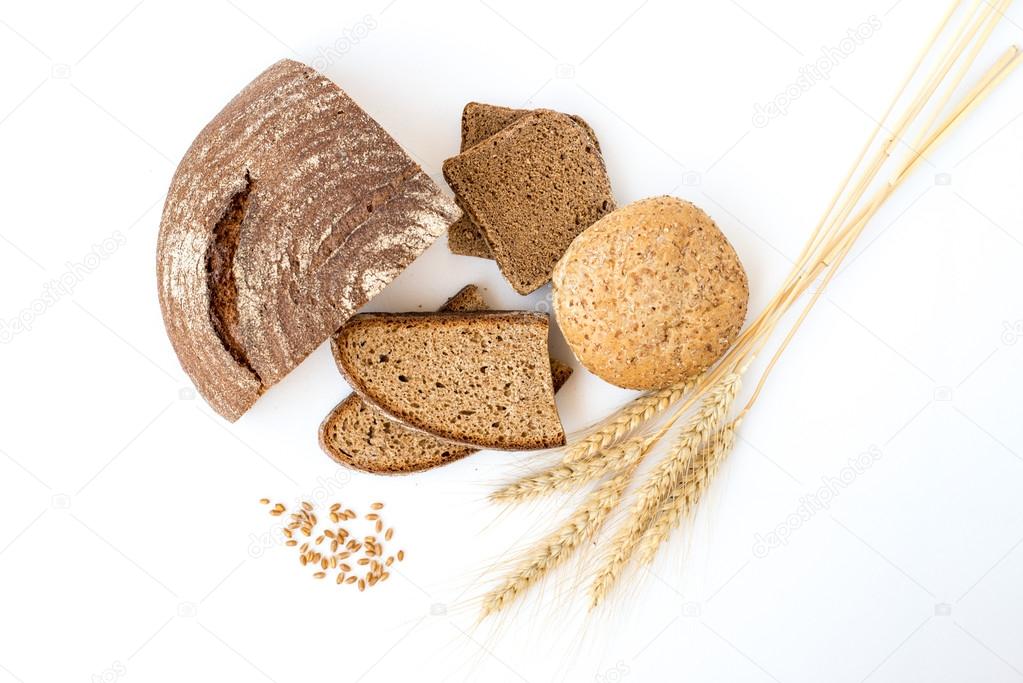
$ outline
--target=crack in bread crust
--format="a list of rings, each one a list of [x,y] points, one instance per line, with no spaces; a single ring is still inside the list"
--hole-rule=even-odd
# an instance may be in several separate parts
[[[421,170],[394,191],[388,188],[415,162],[388,133],[336,84],[304,64],[284,59],[261,73],[221,110],[196,137],[178,165],[168,191],[157,244],[157,276],[161,310],[167,333],[182,366],[202,395],[216,411],[232,422],[243,415],[267,389],[277,383],[429,246],[461,213],[448,196]],[[341,248],[324,252],[318,270],[311,267],[321,244],[330,239]],[[390,199],[368,213],[378,190]],[[354,234],[344,235],[347,219]]]
[[[238,291],[234,271],[234,261],[241,235],[241,229],[248,211],[250,197],[254,182],[247,170],[244,187],[232,196],[223,214],[213,228],[213,236],[206,255],[206,269],[210,301],[210,315],[213,328],[223,345],[237,363],[249,371],[262,383],[258,373],[252,366],[238,334],[239,315],[237,304]]]

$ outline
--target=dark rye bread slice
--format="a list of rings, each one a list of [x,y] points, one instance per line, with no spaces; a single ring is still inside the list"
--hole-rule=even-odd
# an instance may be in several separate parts
[[[500,269],[518,293],[527,294],[548,283],[555,264],[578,234],[615,208],[609,181],[601,154],[585,130],[566,115],[546,110],[528,113],[496,134],[443,163],[444,174],[467,214],[484,233]]]
[[[157,247],[158,290],[165,325],[180,362],[204,398],[220,414],[232,421],[241,416],[266,389],[279,381],[422,252],[460,215],[459,209],[383,129],[334,83],[308,66],[285,59],[270,67],[241,91],[199,134],[176,169],[164,207]]]
[[[553,381],[547,348],[548,322],[547,315],[520,311],[489,312],[401,313],[374,313],[355,315],[332,339],[332,347],[337,365],[355,391],[369,404],[410,427],[455,443],[486,449],[511,450],[533,450],[564,445],[565,437],[554,400]]]
[[[476,102],[469,102],[464,106],[461,122],[461,144],[460,151],[464,151],[504,129],[526,114],[542,111],[553,111],[544,109],[521,109]],[[567,115],[579,125],[583,127],[599,150],[599,144],[592,128],[580,115]]]
[[[419,431],[414,430],[386,417],[363,401],[357,393],[352,393],[334,408],[320,426],[319,441],[322,449],[337,462],[351,468],[376,474],[404,474],[422,471],[450,463],[477,452],[476,448],[455,445]],[[441,307],[440,311],[469,311],[488,310],[476,285],[467,285]],[[555,394],[571,375],[572,369],[558,360],[550,359]]]
[[[470,102],[464,107],[461,122],[461,142],[460,151],[464,151],[507,127],[531,111],[475,102]],[[457,254],[492,259],[493,255],[484,235],[478,227],[474,225],[466,213],[448,228],[448,245],[451,252]],[[586,130],[598,152],[600,148],[595,132],[581,116],[570,115],[572,119]]]

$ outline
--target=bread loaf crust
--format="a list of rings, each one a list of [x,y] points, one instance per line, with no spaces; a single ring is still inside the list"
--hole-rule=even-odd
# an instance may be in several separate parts
[[[156,250],[160,302],[167,331],[182,365],[211,407],[231,421],[240,417],[266,389],[280,380],[423,251],[461,214],[456,206],[382,128],[334,83],[304,64],[285,59],[271,66],[238,94],[201,132],[180,162],[167,196]]]

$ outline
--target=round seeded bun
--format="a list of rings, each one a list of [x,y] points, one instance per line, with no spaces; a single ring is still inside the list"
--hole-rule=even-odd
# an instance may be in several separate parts
[[[593,224],[573,241],[553,272],[553,303],[559,326],[576,357],[589,370],[611,384],[630,389],[659,389],[695,376],[719,359],[736,338],[745,320],[748,300],[747,275],[728,240],[705,212],[691,203],[667,196],[641,200],[616,210]]]

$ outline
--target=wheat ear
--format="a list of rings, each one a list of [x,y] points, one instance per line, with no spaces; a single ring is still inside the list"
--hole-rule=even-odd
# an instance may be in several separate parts
[[[637,554],[640,565],[650,565],[662,544],[667,541],[674,529],[678,527],[682,519],[692,514],[721,464],[734,447],[735,433],[740,420],[735,420],[724,426],[701,450],[692,467],[687,469],[681,481],[667,500],[663,503],[654,520],[644,533],[638,545]]]
[[[663,412],[676,403],[695,386],[696,380],[681,382],[666,388],[643,395],[632,401],[603,423],[598,429],[564,450],[563,463],[569,464],[585,460],[616,444],[639,427]]]
[[[654,443],[653,436],[638,436],[608,447],[588,458],[577,462],[559,464],[535,474],[520,479],[492,493],[490,497],[492,501],[502,503],[518,503],[552,493],[571,490],[596,479],[613,470],[620,470],[634,465],[640,461]]]
[[[567,559],[578,547],[597,533],[613,510],[617,507],[632,476],[635,467],[629,467],[603,483],[591,492],[581,506],[561,526],[538,543],[532,551],[500,585],[484,597],[481,618],[501,610],[516,599],[548,573]]]
[[[638,543],[660,508],[682,477],[690,462],[697,454],[701,445],[716,432],[718,426],[725,417],[738,391],[740,384],[740,372],[731,372],[709,389],[699,408],[680,433],[673,447],[647,478],[637,494],[632,513],[610,542],[610,551],[603,566],[596,576],[591,588],[591,607],[596,607],[612,589],[631,558]]]

